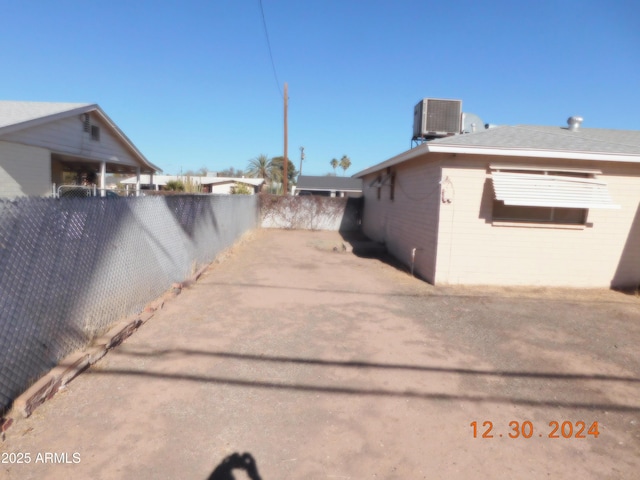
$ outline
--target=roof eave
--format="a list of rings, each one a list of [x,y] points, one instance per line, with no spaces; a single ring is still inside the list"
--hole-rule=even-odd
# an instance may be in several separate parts
[[[407,161],[428,153],[442,153],[514,157],[552,158],[595,161],[640,163],[640,155],[630,154],[618,154],[612,153],[557,150],[529,149],[494,147],[464,146],[429,143],[423,144],[385,161],[354,174],[353,177],[360,178]]]
[[[520,157],[553,158],[598,161],[625,162],[632,163],[640,163],[640,155],[628,154],[619,154],[599,152],[593,152],[558,150],[528,149],[496,147],[463,146],[440,144],[431,144],[427,146],[430,153],[449,153],[460,154]]]
[[[369,174],[374,173],[386,168],[399,164],[417,157],[424,154],[429,153],[427,142],[404,152],[390,159],[358,172],[351,177],[354,178],[361,178]]]

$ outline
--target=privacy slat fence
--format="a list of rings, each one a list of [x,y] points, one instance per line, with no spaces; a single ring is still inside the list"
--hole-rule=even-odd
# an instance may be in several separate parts
[[[13,399],[68,354],[87,345],[118,319],[140,311],[146,303],[162,294],[175,282],[182,281],[193,273],[197,267],[211,261],[245,232],[259,226],[258,196],[230,195],[180,195],[137,198],[97,198],[43,199],[29,198],[0,202],[0,412],[9,407]]]

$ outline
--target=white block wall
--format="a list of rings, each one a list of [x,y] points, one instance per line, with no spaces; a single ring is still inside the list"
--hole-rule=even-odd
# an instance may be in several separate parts
[[[640,166],[628,163],[590,162],[573,160],[497,157],[493,158],[445,154],[430,154],[392,167],[396,174],[395,200],[390,200],[390,185],[382,186],[381,199],[377,200],[377,189],[368,187],[379,174],[386,175],[387,169],[365,176],[364,181],[364,198],[363,231],[369,238],[386,244],[388,251],[406,265],[410,267],[412,249],[417,248],[414,267],[415,273],[433,284],[529,285],[608,288],[613,287],[637,287],[640,283]],[[491,163],[537,165],[556,168],[569,167],[601,170],[604,174],[597,176],[607,182],[611,196],[620,209],[589,209],[586,226],[564,228],[551,225],[500,225],[492,223],[493,191],[488,168]]]
[[[604,173],[597,178],[605,180],[615,203],[621,205],[621,209],[590,209],[585,228],[563,228],[547,226],[499,226],[491,223],[493,196],[491,181],[486,178],[489,162],[481,163],[474,159],[456,158],[448,162],[441,175],[452,182],[454,194],[451,204],[441,204],[438,244],[436,283],[461,284],[530,285],[585,287],[620,287],[637,286],[640,282],[640,167],[629,164],[598,163],[561,160],[545,161],[544,165],[597,169]],[[539,159],[500,159],[499,163],[541,164]]]
[[[363,232],[371,239],[386,244],[387,251],[410,268],[412,261],[412,250],[416,248],[414,267],[414,273],[430,282],[434,282],[438,223],[438,210],[440,199],[440,164],[436,162],[428,162],[412,160],[391,169],[396,174],[394,194],[394,200],[390,199],[390,184],[385,184],[381,189],[381,198],[377,200],[377,189],[368,187],[379,174],[386,175],[386,170],[366,176],[363,183],[364,206],[363,223]]]

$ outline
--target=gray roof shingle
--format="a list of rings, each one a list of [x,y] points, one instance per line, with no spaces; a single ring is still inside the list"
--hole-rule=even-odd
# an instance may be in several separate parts
[[[441,145],[452,145],[470,147],[505,148],[600,153],[640,155],[640,131],[582,128],[575,131],[560,127],[516,125],[517,126],[501,126],[469,134],[457,135],[433,140],[428,144]]]
[[[300,175],[297,180],[296,190],[306,190],[345,191],[362,191],[362,180],[358,178],[329,176],[308,176]]]
[[[450,136],[429,141],[387,160],[354,174],[354,177],[360,177],[432,152],[448,152],[464,151],[465,153],[494,154],[509,156],[536,156],[549,158],[555,155],[570,159],[574,155],[578,158],[633,162],[640,163],[640,131],[586,128],[580,127],[576,132],[564,127],[517,125],[515,126],[500,126],[472,133]]]
[[[6,127],[28,122],[43,118],[54,116],[68,112],[93,106],[93,104],[83,103],[67,103],[43,102],[6,101],[0,101],[0,129]]]

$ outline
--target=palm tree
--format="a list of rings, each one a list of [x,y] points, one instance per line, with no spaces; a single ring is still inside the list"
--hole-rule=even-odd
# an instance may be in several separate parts
[[[260,154],[259,156],[249,161],[249,165],[247,168],[247,173],[250,177],[259,178],[264,178],[267,183],[272,180],[273,165],[271,161],[266,154]]]
[[[334,174],[335,176],[335,171],[339,164],[338,160],[335,158],[333,158],[330,162],[331,165],[334,170]]]
[[[343,155],[340,161],[340,167],[344,170],[343,177],[346,172],[346,170],[350,167],[351,163],[351,161],[347,155]]]

